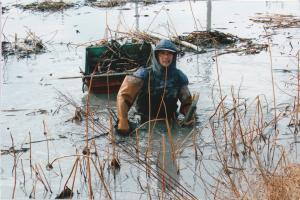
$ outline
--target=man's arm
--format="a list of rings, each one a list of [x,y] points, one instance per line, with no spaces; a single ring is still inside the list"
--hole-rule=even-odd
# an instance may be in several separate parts
[[[129,131],[128,116],[128,112],[135,100],[137,96],[143,85],[143,79],[133,76],[127,75],[129,76],[126,76],[121,86],[117,96],[117,103],[118,123],[118,131],[121,133],[126,133]]]

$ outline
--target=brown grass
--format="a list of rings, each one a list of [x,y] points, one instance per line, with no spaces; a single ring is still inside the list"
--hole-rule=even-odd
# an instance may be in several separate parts
[[[277,173],[268,177],[266,181],[261,180],[258,185],[262,188],[264,188],[264,191],[259,191],[261,194],[262,199],[279,200],[296,200],[300,199],[300,165],[298,164],[290,164],[283,169],[282,172]]]

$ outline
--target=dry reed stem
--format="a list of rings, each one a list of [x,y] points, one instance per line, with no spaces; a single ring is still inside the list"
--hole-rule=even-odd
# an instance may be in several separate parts
[[[66,188],[69,181],[72,176],[73,172],[74,174],[74,175],[72,183],[72,187],[71,189],[73,193],[73,186],[75,181],[77,168],[79,160],[80,160],[78,156],[77,156],[75,161],[73,165],[70,173],[65,183],[63,188]]]
[[[88,132],[90,111],[89,107],[89,103],[91,91],[93,78],[93,75],[95,75],[96,68],[95,68],[90,79],[90,83],[88,91],[88,94],[86,100],[86,133],[86,147],[88,151],[87,150],[87,155],[90,156],[90,150],[88,140]],[[87,163],[86,168],[87,175],[88,179],[88,190],[89,198],[92,199],[93,197],[92,180],[91,180],[92,178],[90,164],[90,159],[88,158],[86,158]]]
[[[29,131],[29,149],[30,147],[29,151],[30,149],[29,156],[30,169],[31,175],[31,179],[32,177],[32,147],[31,138],[31,134]]]
[[[29,196],[29,198],[35,198],[35,194],[37,182],[37,179],[35,179],[33,184],[31,192]],[[33,166],[32,165],[32,167],[33,167]]]
[[[268,176],[266,180],[259,181],[257,185],[257,188],[263,188],[263,190],[258,191],[260,198],[265,199],[280,200],[284,199],[285,200],[296,200],[300,199],[300,165],[298,164],[290,164],[285,167],[283,167],[281,171],[276,173],[277,174],[269,175]]]
[[[92,160],[93,163],[97,173],[104,187],[106,194],[109,198],[110,199],[112,199],[112,196],[106,182],[105,181],[103,170],[103,168],[100,162],[100,158],[97,156],[98,163],[99,167],[99,169],[98,169],[97,165],[93,159]],[[94,141],[94,146],[96,154],[97,155],[99,155],[97,147]],[[98,170],[100,169],[100,171]]]
[[[148,126],[148,136],[147,145],[148,143],[146,150],[146,157],[145,157],[147,164],[146,173],[148,177],[150,173],[150,169],[148,167],[150,164],[150,160],[148,159],[150,156],[152,152],[151,153],[152,145],[152,136],[151,121]],[[148,89],[148,94],[150,94],[151,90],[151,78],[152,74],[150,72],[148,80],[148,86],[147,91]],[[151,108],[151,97],[152,96],[148,95],[148,109],[150,112]],[[151,119],[151,114],[149,111],[148,115],[148,119]]]
[[[162,135],[162,170],[165,171],[165,156],[166,152],[165,141],[165,137],[166,136]],[[162,195],[161,197],[163,198],[163,195],[165,191],[166,187],[166,180],[163,172],[162,174],[162,192],[161,196]]]
[[[79,155],[76,159],[77,162],[75,167],[74,172],[72,184],[71,190],[73,193],[74,187],[74,186],[76,178],[77,171],[78,163],[80,160]],[[66,184],[65,185],[66,187]]]
[[[177,199],[181,199],[185,197],[189,199],[196,199],[196,197],[192,194],[182,185],[176,180],[166,172],[164,172],[167,179],[173,183],[174,183],[174,186],[170,185],[173,189],[171,193],[175,198],[177,196],[176,200]],[[150,178],[150,174],[155,179],[159,181],[160,181],[160,178],[158,170],[156,170],[150,165],[154,162],[152,161],[151,161],[150,157],[145,156],[144,158],[139,160],[141,162],[133,163],[133,164],[139,168],[147,169],[146,170],[147,174]],[[135,159],[137,159],[136,153],[135,153],[130,149],[131,147],[136,150],[130,143],[118,143],[118,147],[119,147],[127,154],[131,157]],[[64,157],[71,157],[75,155],[71,155],[69,156],[65,156],[58,158],[51,162],[61,159]],[[68,100],[71,104],[75,102]],[[80,167],[81,171],[83,169],[80,163]],[[177,188],[181,191],[175,190],[173,190]],[[109,136],[106,138],[110,140]],[[99,127],[97,124],[97,128]],[[108,129],[105,127],[104,127],[104,128]],[[91,120],[93,119],[88,119]],[[161,170],[163,169],[158,169]]]
[[[146,30],[147,31],[149,31],[150,27],[155,20],[156,18],[165,7],[166,6],[162,6],[158,12],[156,14],[148,26]]]
[[[275,135],[277,131],[277,122],[276,101],[275,85],[275,81],[273,71],[273,63],[271,47],[270,40],[268,37],[268,48],[270,63],[270,70],[272,83],[272,87],[273,101],[274,110],[275,124],[274,123],[275,127]],[[264,28],[267,36],[267,31],[265,27]]]
[[[136,129],[135,133],[136,131],[136,154],[138,162],[139,162],[140,158],[139,156],[140,152],[140,148],[139,141],[140,140],[139,133],[139,129]]]
[[[100,167],[101,171],[98,170],[100,169],[98,169],[96,164],[94,160],[92,158],[92,162],[99,177],[102,184],[103,184],[105,192],[106,192],[106,195],[110,198],[108,199],[112,199],[112,194],[111,196],[110,190],[109,190],[104,178],[103,171],[102,166],[101,168],[100,159],[98,162],[100,163],[98,163]]]
[[[192,8],[191,1],[192,0],[189,0],[189,7],[193,17],[195,27],[193,27],[197,30],[195,31],[199,31],[197,24],[197,22]]]
[[[48,164],[50,162],[49,147],[48,135],[48,131],[46,125],[45,120],[43,120],[44,135],[46,137],[47,149],[47,158]]]
[[[24,190],[25,194],[27,194],[26,189],[26,178],[24,168],[23,161],[21,158],[20,162],[21,160],[21,166],[23,178],[23,182]]]
[[[296,113],[296,117],[295,132],[297,132],[298,134],[299,118],[299,114],[300,98],[300,52],[298,49],[297,58],[297,98]]]
[[[13,184],[13,188],[12,199],[16,198],[15,197],[16,186],[17,172],[17,162],[16,153],[14,149],[15,148],[14,144],[14,140],[12,134],[10,134],[12,144],[13,152],[14,163],[13,168],[13,175],[14,177],[13,182],[14,180]]]
[[[42,173],[44,179],[47,185],[50,192],[53,193],[50,185],[48,181],[42,168],[40,164],[38,164],[38,166],[40,169]],[[41,178],[42,178],[42,177],[41,176]]]
[[[35,164],[33,168],[33,169],[35,173],[36,179],[41,182],[44,187],[44,188],[48,193],[48,189],[47,186],[43,180],[42,176],[40,175],[41,173],[40,172],[37,164]]]

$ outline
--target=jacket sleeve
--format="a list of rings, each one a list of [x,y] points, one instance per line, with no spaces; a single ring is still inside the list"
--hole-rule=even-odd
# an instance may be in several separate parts
[[[180,113],[183,113],[181,114],[186,115],[192,103],[192,99],[191,94],[189,90],[187,85],[183,85],[185,86],[182,86],[179,92],[180,92],[179,95],[179,99],[181,103],[180,109]]]
[[[143,79],[133,76],[127,75],[129,76],[126,76],[123,82],[117,95],[117,105],[118,121],[119,119],[118,126],[118,130],[122,132],[126,132],[130,129],[128,122],[128,111],[129,111],[137,96],[143,85]]]

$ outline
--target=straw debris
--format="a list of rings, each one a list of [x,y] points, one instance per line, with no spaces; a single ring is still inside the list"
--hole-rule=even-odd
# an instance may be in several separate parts
[[[141,56],[140,54],[136,54],[129,51],[123,46],[118,42],[114,40],[113,40],[109,42],[102,46],[108,49],[97,59],[96,71],[101,74],[101,73],[114,72],[122,72],[127,71],[136,70],[138,67],[147,65],[147,63],[145,63],[145,58],[148,63],[148,55]],[[151,45],[147,43],[143,42],[141,43],[142,45],[140,51],[145,51],[150,53],[151,51]]]
[[[91,6],[103,8],[109,8],[119,6],[124,4],[125,2],[126,1],[114,0],[106,0],[102,1],[97,1],[89,3],[91,4]]]
[[[188,34],[189,35],[184,35],[178,36],[178,40],[187,42],[191,44],[195,45],[201,49],[220,48],[224,48],[224,51],[218,54],[219,55],[231,53],[238,53],[246,55],[249,54],[256,54],[261,52],[262,51],[267,49],[268,45],[266,44],[262,44],[254,43],[251,39],[243,38],[233,35],[229,33],[225,33],[217,31],[195,31]]]
[[[244,40],[240,38],[231,34],[228,34],[217,31],[195,31],[190,33],[186,36],[179,36],[179,39],[193,44],[201,47],[208,48],[212,48],[216,46],[224,45],[228,45],[233,44],[240,40]]]
[[[258,23],[264,23],[266,27],[266,28],[271,29],[293,28],[300,28],[300,18],[292,15],[274,14],[270,14],[264,15],[260,13],[258,13],[257,16],[254,17],[250,19],[252,21]]]
[[[54,1],[44,1],[42,2],[36,2],[24,5],[20,4],[16,4],[15,6],[24,10],[30,10],[43,12],[48,11],[59,11],[67,9],[75,6],[76,5],[72,3],[68,3],[61,1],[58,2]]]
[[[30,32],[29,31],[26,37],[27,38],[22,39],[17,37],[17,33],[16,35],[15,33],[14,42],[7,41],[3,41],[1,45],[2,45],[2,54],[5,58],[6,57],[10,55],[16,55],[20,58],[30,57],[30,55],[34,54],[38,54],[46,52],[46,48],[44,44],[41,39],[37,37],[34,33]]]
[[[279,200],[283,199],[288,200],[293,200],[300,199],[300,165],[298,164],[294,164],[288,166],[284,168],[282,172],[272,175],[269,176],[266,181],[262,181],[259,183],[260,187],[266,188],[262,191],[260,191],[262,199],[266,199]]]

